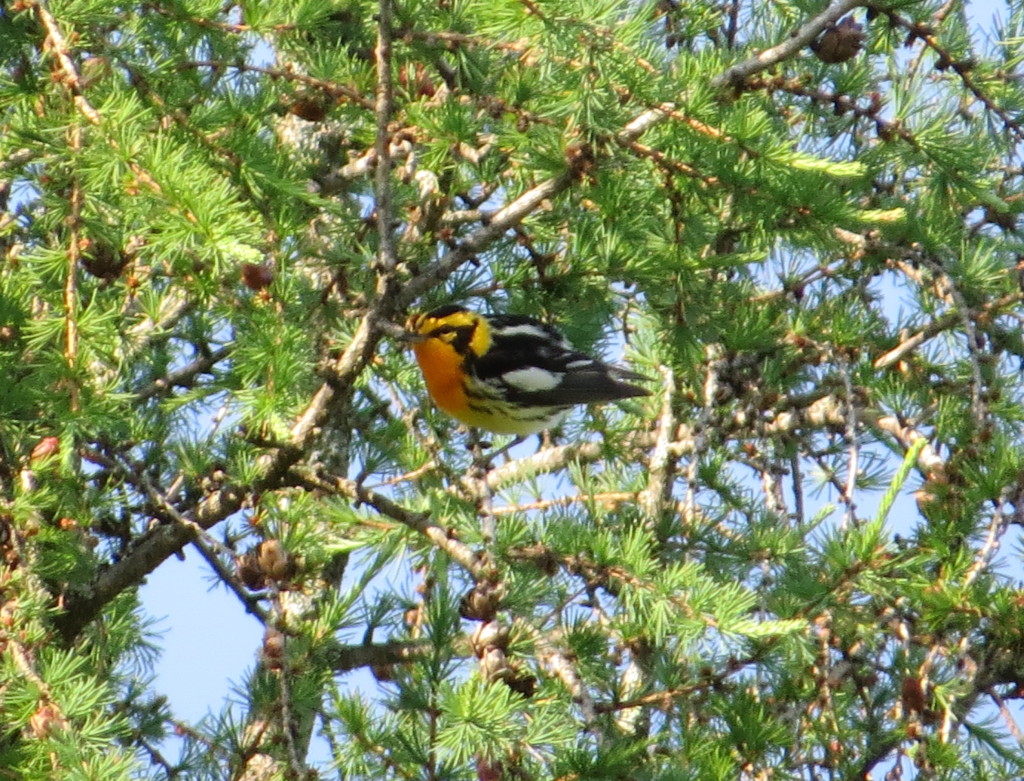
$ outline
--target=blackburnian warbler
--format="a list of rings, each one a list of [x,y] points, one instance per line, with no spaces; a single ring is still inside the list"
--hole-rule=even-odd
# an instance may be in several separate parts
[[[646,380],[642,375],[601,362],[574,349],[557,330],[533,318],[520,315],[481,315],[454,304],[408,318],[406,329],[429,392],[438,407],[465,424],[497,433],[525,436],[555,426],[573,405],[603,402],[648,395],[646,390],[622,380]]]

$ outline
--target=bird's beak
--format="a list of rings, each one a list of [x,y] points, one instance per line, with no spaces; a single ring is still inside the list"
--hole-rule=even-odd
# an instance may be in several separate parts
[[[406,322],[401,334],[397,338],[401,341],[407,344],[415,344],[426,340],[428,338],[420,333],[417,327],[419,318],[415,316],[411,316]]]
[[[381,321],[377,323],[381,331],[389,337],[402,343],[413,343],[422,341],[426,338],[417,332],[390,321]]]
[[[408,344],[413,344],[425,341],[427,337],[418,333],[410,331],[404,331],[398,338],[399,340]]]

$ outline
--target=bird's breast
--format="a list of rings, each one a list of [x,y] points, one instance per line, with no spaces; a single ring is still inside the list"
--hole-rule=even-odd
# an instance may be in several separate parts
[[[458,415],[466,408],[467,400],[463,385],[462,358],[450,345],[431,339],[414,345],[414,351],[429,393],[438,406],[450,414]]]

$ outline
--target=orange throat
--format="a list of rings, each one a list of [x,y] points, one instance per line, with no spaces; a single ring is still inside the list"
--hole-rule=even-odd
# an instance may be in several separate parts
[[[466,412],[468,401],[463,387],[461,366],[463,358],[449,345],[433,339],[414,344],[413,349],[430,395],[439,408],[460,419]]]

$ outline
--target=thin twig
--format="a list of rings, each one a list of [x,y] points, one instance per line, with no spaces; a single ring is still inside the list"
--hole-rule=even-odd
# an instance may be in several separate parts
[[[595,494],[580,494],[536,501],[530,503],[498,506],[492,509],[493,514],[497,516],[536,511],[544,511],[554,508],[561,508],[568,507],[574,504],[595,504],[614,505],[626,503],[633,503],[638,501],[638,494],[634,492],[604,492]]]
[[[222,581],[238,598],[246,610],[264,624],[268,623],[269,615],[258,605],[259,599],[247,590],[233,573],[223,563],[219,555],[232,555],[233,553],[208,534],[206,530],[180,514],[170,499],[184,480],[178,479],[166,493],[157,488],[146,474],[144,469],[136,465],[122,463],[118,458],[90,449],[84,456],[94,463],[99,463],[115,471],[138,490],[143,493],[158,507],[165,518],[183,527],[195,535],[192,543]]]
[[[639,504],[645,516],[645,525],[652,529],[657,526],[668,498],[669,477],[671,461],[670,456],[670,443],[676,427],[673,406],[675,391],[675,380],[672,370],[666,367],[659,367],[663,376],[662,389],[663,395],[661,412],[657,423],[655,443],[648,460],[648,484],[639,496]]]
[[[846,509],[840,528],[844,529],[857,523],[855,496],[859,466],[859,458],[857,404],[849,366],[845,358],[838,355],[836,362],[843,381],[845,400],[845,436],[849,449],[846,484],[843,488],[843,499]]]
[[[740,9],[740,0],[731,0],[727,6],[726,43],[727,47],[731,49],[736,47],[736,42],[739,23]]]
[[[545,448],[532,455],[512,461],[489,471],[486,477],[488,484],[492,490],[499,490],[503,485],[513,484],[540,474],[549,474],[564,468],[571,462],[591,463],[600,459],[602,454],[602,446],[595,442],[585,442],[553,447]]]
[[[878,358],[873,364],[876,369],[887,368],[901,360],[928,340],[964,321],[964,315],[958,311],[950,311],[938,317],[915,333],[905,338],[901,343]],[[1015,292],[986,303],[977,311],[989,315],[989,319],[1003,313],[1000,310],[1019,304],[1024,297],[1024,293]],[[974,315],[968,313],[968,319],[973,323]]]
[[[983,380],[978,352],[979,348],[977,334],[969,305],[951,275],[938,263],[926,256],[923,261],[934,273],[946,281],[947,291],[955,306],[954,314],[956,314],[964,330],[967,344],[967,352],[971,368],[972,381],[971,386],[971,410],[975,425],[979,431],[985,429],[985,408],[982,400]]]
[[[136,392],[136,399],[144,400],[176,387],[191,387],[196,375],[208,372],[218,363],[230,355],[233,345],[227,345],[205,356],[197,358],[185,366],[169,373],[164,377],[158,379]]]
[[[287,660],[278,674],[281,729],[286,747],[292,777],[298,781],[308,778],[307,769],[299,755],[296,739],[293,729],[292,702],[289,677],[291,673]],[[285,635],[284,639],[287,644],[287,636]]]
[[[42,0],[33,0],[24,4],[29,7],[34,6],[39,20],[46,32],[46,46],[57,60],[61,79],[71,93],[74,104],[79,111],[92,125],[101,124],[101,116],[85,97],[83,93],[81,80],[70,54],[70,50],[61,32],[59,25]]]
[[[316,78],[295,71],[287,67],[280,68],[260,66],[242,62],[231,62],[215,60],[196,60],[179,63],[176,68],[180,70],[194,68],[232,69],[242,72],[258,73],[274,79],[298,83],[320,90],[331,96],[343,97],[359,107],[370,110],[374,109],[373,102],[360,93],[356,88]]]
[[[79,306],[77,282],[81,248],[81,214],[83,199],[83,194],[79,178],[75,176],[72,183],[68,221],[70,231],[64,292],[65,324],[66,333],[65,358],[74,377],[75,373],[79,349],[78,314]],[[69,130],[71,148],[76,153],[82,149],[82,128],[76,125]],[[70,386],[70,407],[72,412],[77,412],[79,408],[79,385],[73,379]]]
[[[995,689],[991,689],[988,693],[996,704],[1007,728],[1019,744],[1024,744],[1024,736],[1011,711],[1006,705],[1003,699]]]
[[[567,656],[555,648],[551,642],[545,639],[542,634],[536,632],[534,636],[538,658],[546,663],[547,667],[559,678],[581,710],[585,727],[589,729],[595,729],[597,721],[597,710],[594,702],[581,675]]]
[[[954,57],[951,51],[940,44],[933,31],[933,26],[923,23],[908,20],[892,10],[883,10],[892,25],[902,27],[908,31],[912,37],[920,40],[937,55],[938,61],[935,66],[937,70],[949,69],[956,73],[965,88],[990,112],[996,115],[1003,123],[1005,129],[1011,133],[1019,140],[1024,140],[1024,127],[1005,109],[997,105],[994,100],[987,95],[975,81],[972,75],[974,64],[969,58],[961,59]]]
[[[853,511],[850,506],[853,502],[847,492],[847,485],[840,481],[835,470],[826,462],[821,454],[811,454],[809,457],[816,463],[821,472],[823,477],[833,488],[837,493],[841,502],[847,507],[846,514],[844,518],[844,525],[846,522],[846,518],[851,516]]]
[[[690,524],[696,515],[696,500],[700,460],[703,454],[705,441],[715,407],[719,388],[719,372],[726,360],[722,357],[722,347],[717,344],[710,344],[705,347],[706,363],[706,374],[703,391],[703,402],[695,426],[693,448],[687,470],[685,496],[683,502],[683,522]]]
[[[905,450],[909,450],[918,441],[923,439],[927,442],[922,448],[917,460],[917,467],[925,477],[934,477],[945,472],[945,460],[939,455],[937,447],[930,442],[927,437],[919,432],[912,426],[901,421],[893,416],[882,415],[866,410],[862,410],[862,416],[867,424],[875,427],[893,436]]]
[[[784,522],[788,516],[788,509],[783,491],[781,477],[785,471],[778,465],[778,458],[773,454],[755,459],[759,462],[755,467],[759,473],[762,485],[766,509],[777,518],[780,523]]]
[[[975,555],[974,560],[965,574],[962,588],[967,589],[988,565],[1000,547],[1001,541],[1009,525],[1009,518],[1004,514],[1003,509],[1009,490],[1005,489],[997,503],[990,520],[985,540]]]
[[[173,326],[190,311],[192,304],[186,292],[180,288],[175,288],[164,294],[159,303],[154,317],[147,316],[127,331],[124,341],[126,345],[118,352],[118,358],[125,363],[148,346],[155,334],[168,334]]]
[[[803,482],[803,478],[799,454],[795,453],[791,456],[790,463],[790,469],[792,480],[792,488],[794,499],[794,512],[796,523],[802,527],[806,520],[806,516]]]
[[[441,258],[404,286],[398,293],[398,305],[405,306],[438,284],[528,216],[542,207],[544,203],[568,188],[574,179],[570,172],[565,171],[544,181],[528,190],[502,208],[491,214],[487,222],[462,239]]]
[[[266,625],[270,619],[269,613],[259,606],[259,598],[248,591],[238,579],[238,577],[225,566],[220,558],[208,543],[209,536],[205,532],[194,541],[193,545],[216,573],[221,581],[231,590],[243,605],[246,611],[258,619],[262,624]]]
[[[390,154],[391,136],[389,129],[393,108],[391,4],[390,0],[379,0],[375,57],[377,76],[375,107],[376,135],[375,143],[376,161],[374,189],[376,218],[379,245],[378,252],[378,261],[382,270],[392,272],[397,264],[394,236],[392,232],[393,212],[391,179],[392,163]]]
[[[380,488],[398,485],[403,483],[416,481],[425,475],[437,469],[440,462],[432,457],[420,467],[409,472],[382,480],[381,482],[366,486],[368,489],[373,490]]]
[[[472,462],[460,482],[476,506],[476,511],[481,527],[481,534],[486,547],[491,549],[496,539],[497,533],[496,516],[493,510],[493,493],[486,479],[487,474],[491,467],[493,455],[487,452],[483,445],[479,429],[471,429],[470,447],[472,455]]]
[[[62,635],[70,640],[111,600],[125,589],[138,583],[168,557],[196,538],[199,530],[209,528],[238,510],[250,490],[259,490],[281,479],[279,470],[286,468],[284,460],[290,453],[279,454],[267,463],[263,477],[248,486],[229,484],[205,496],[188,513],[188,522],[162,524],[153,529],[136,543],[130,553],[100,573],[89,589],[69,595],[66,611],[55,618],[54,622]]]
[[[431,639],[387,642],[375,645],[368,644],[336,646],[325,651],[323,657],[327,665],[337,673],[344,673],[364,667],[379,667],[410,662],[424,657],[428,658],[438,650]]]
[[[486,573],[480,558],[471,548],[449,535],[445,529],[431,522],[428,515],[407,510],[390,499],[358,485],[355,481],[337,476],[321,476],[304,467],[296,466],[292,468],[293,474],[308,485],[333,493],[344,495],[370,506],[382,514],[416,531],[424,536],[477,579],[482,579]]]
[[[180,775],[178,769],[169,762],[157,748],[153,746],[143,737],[137,737],[134,742],[141,747],[148,755],[151,762],[161,767],[165,773],[169,781],[176,778]]]

